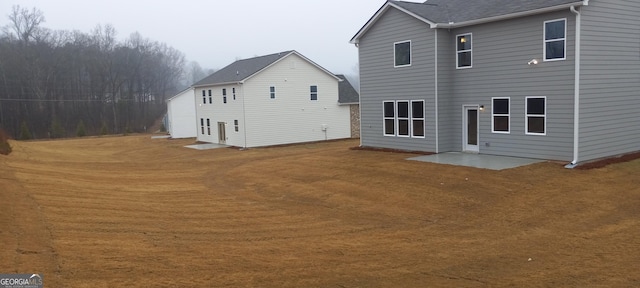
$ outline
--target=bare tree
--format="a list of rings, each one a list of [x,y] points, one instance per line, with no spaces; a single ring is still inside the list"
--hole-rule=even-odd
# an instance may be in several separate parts
[[[40,28],[41,23],[45,22],[45,18],[42,12],[34,7],[30,12],[27,8],[22,8],[18,5],[12,7],[12,11],[8,17],[11,23],[11,28],[15,34],[16,37],[25,43],[26,43],[35,36]]]

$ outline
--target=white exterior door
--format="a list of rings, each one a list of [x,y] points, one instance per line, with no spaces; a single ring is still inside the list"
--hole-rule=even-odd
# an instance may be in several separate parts
[[[479,109],[477,105],[472,106],[463,106],[463,147],[463,151],[468,152],[479,152],[479,113]]]

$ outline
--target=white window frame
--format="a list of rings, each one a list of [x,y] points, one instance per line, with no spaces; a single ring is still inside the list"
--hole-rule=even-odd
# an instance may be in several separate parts
[[[456,55],[456,69],[468,69],[473,67],[473,51],[472,53],[473,48],[473,44],[474,38],[472,34],[473,33],[463,33],[465,34],[460,34],[456,35],[455,39]],[[470,45],[470,49],[466,50],[458,50],[458,38],[462,36],[463,37],[468,35],[471,41]],[[469,66],[460,66],[459,59],[459,54],[462,53],[467,53],[465,52],[469,52],[471,56],[470,62],[471,62]]]
[[[227,102],[227,97],[226,88],[222,88],[223,104],[226,104]]]
[[[406,41],[402,41],[394,42],[393,51],[393,58],[394,68],[409,67],[411,66],[413,62],[412,57],[413,57],[412,48],[412,41],[410,40],[404,40]],[[406,43],[408,42],[409,44],[409,64],[397,65],[396,60],[396,45],[399,44]]]
[[[236,100],[236,90],[234,86],[232,89],[233,100]]]
[[[205,89],[202,90],[203,104],[207,104],[206,91]]]
[[[212,104],[212,90],[210,89],[208,90],[209,104]]]
[[[235,132],[239,132],[239,120],[234,120],[234,128]]]
[[[567,56],[567,27],[568,25],[567,18],[559,18],[561,19],[556,19],[552,20],[544,21],[543,26],[543,61],[545,62],[558,61],[566,60]],[[557,21],[564,21],[564,38],[560,38],[549,40],[546,39],[546,27],[547,23],[555,22],[559,22]],[[563,58],[559,58],[547,59],[547,53],[546,44],[549,42],[555,42],[558,41],[563,41],[564,47],[564,56]]]
[[[204,118],[200,118],[201,134],[204,135],[205,135],[205,129],[204,122]]]
[[[396,124],[396,136],[398,137],[407,138],[411,137],[411,105],[411,101],[407,100],[397,100],[395,104],[396,112],[395,110]],[[407,117],[402,117],[402,119],[399,115],[399,103],[406,103],[407,105]],[[400,135],[400,121],[402,120],[406,120],[407,122],[407,130],[408,130],[406,135]]]
[[[269,87],[270,99],[276,99],[276,86],[273,85]]]
[[[207,127],[207,135],[211,135],[211,131],[210,118],[208,118],[206,119]]]
[[[503,134],[510,134],[511,128],[511,114],[510,116],[511,108],[511,102],[510,97],[492,97],[491,100],[491,125],[492,133]],[[508,112],[505,114],[496,114],[494,111],[494,100],[502,100],[504,99],[508,100]],[[497,116],[504,117],[508,117],[508,130],[506,131],[496,131],[495,128],[495,117]]]
[[[310,85],[310,100],[313,101],[318,101],[318,86],[316,85]],[[314,93],[312,87],[315,87],[316,91]],[[315,94],[315,99],[313,99],[314,97]]]
[[[525,99],[525,134],[528,135],[546,135],[547,133],[547,113],[548,115],[547,108],[547,97],[545,96],[526,96]],[[544,99],[544,113],[543,115],[535,114],[528,114],[528,99],[532,99],[533,98],[540,98]],[[544,133],[529,132],[528,123],[528,121],[529,117],[544,118]]]
[[[382,110],[383,118],[383,131],[382,131],[384,136],[390,136],[395,137],[396,135],[397,128],[396,119],[397,115],[396,106],[396,101],[383,101],[383,112]],[[392,103],[393,105],[393,113],[394,113],[393,117],[386,117],[384,108],[385,110],[386,103]],[[394,125],[394,129],[393,134],[388,134],[386,133],[387,129],[386,124],[387,120],[393,120]]]
[[[425,101],[423,100],[411,100],[410,103],[410,134],[412,138],[425,138],[426,136],[426,121],[425,117],[426,117]],[[422,118],[414,118],[413,115],[413,103],[415,103],[416,102],[421,102],[422,104]],[[417,121],[415,120],[422,121],[423,136],[422,134],[422,136],[418,135],[418,136],[414,135],[414,121]]]

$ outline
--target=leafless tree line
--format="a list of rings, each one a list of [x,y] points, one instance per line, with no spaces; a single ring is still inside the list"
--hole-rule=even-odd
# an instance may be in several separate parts
[[[163,43],[154,42],[135,33],[124,41],[117,41],[115,29],[111,25],[98,26],[89,33],[74,31],[53,31],[42,26],[45,20],[43,13],[35,8],[31,10],[15,6],[9,15],[10,24],[0,31],[0,127],[16,138],[20,138],[20,131],[26,126],[34,138],[73,136],[81,121],[88,134],[111,133],[139,132],[146,129],[164,113],[166,99],[180,91],[185,59],[183,53]]]

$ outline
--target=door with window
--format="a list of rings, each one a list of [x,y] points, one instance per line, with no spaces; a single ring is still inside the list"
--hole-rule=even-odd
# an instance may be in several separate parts
[[[219,144],[226,144],[226,135],[225,122],[218,122],[218,136]]]
[[[478,106],[463,106],[463,151],[468,152],[479,152],[479,111]]]

